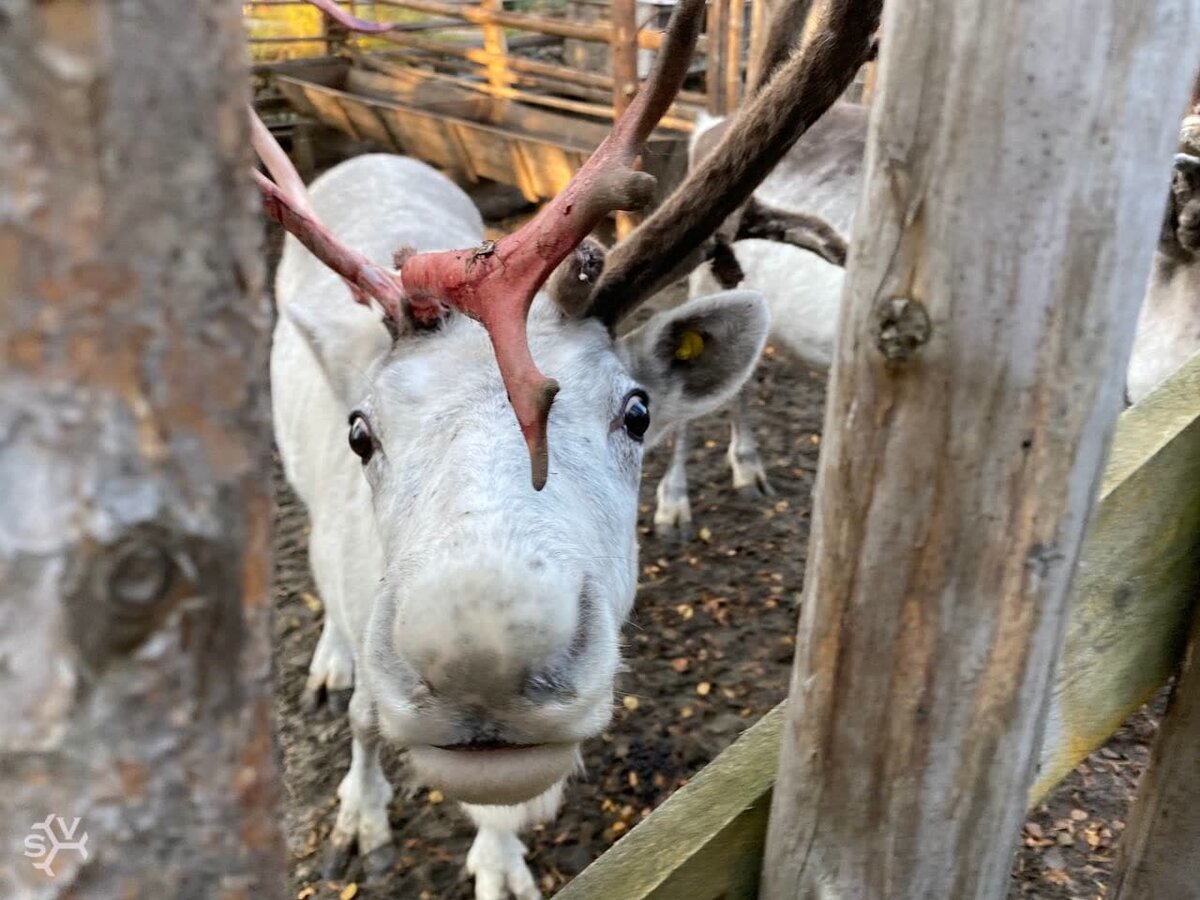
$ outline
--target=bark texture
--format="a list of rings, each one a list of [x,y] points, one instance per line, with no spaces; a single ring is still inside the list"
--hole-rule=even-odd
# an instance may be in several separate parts
[[[764,898],[814,900],[876,898],[1002,898],[1036,760],[1049,689],[1062,638],[1070,580],[1121,400],[1121,383],[1160,220],[1179,113],[1183,111],[1198,11],[1188,0],[1160,0],[1135,6],[1116,0],[1079,5],[997,0],[898,0],[887,5],[879,88],[867,148],[867,177],[851,249],[837,360],[832,371],[804,600],[764,870]]]
[[[249,183],[248,93],[240,5],[232,0],[0,0],[0,561],[0,897],[77,897],[247,898],[283,896],[283,847],[276,813],[277,781],[270,712],[268,420],[265,382],[270,313],[262,289],[261,239]],[[62,847],[44,869],[52,843],[76,819],[74,842],[86,833],[84,848]]]

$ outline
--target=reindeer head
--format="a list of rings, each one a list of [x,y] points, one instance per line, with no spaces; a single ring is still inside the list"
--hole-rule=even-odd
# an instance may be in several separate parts
[[[1168,211],[1167,227],[1174,232],[1174,240],[1179,249],[1193,259],[1200,250],[1200,157],[1187,153],[1176,153]]]
[[[364,306],[288,310],[293,323],[308,340],[347,415],[349,490],[369,498],[374,524],[361,552],[379,557],[362,589],[371,593],[359,666],[382,734],[407,748],[422,780],[470,803],[505,804],[527,800],[553,785],[575,766],[579,742],[603,729],[610,717],[620,629],[632,604],[636,579],[636,505],[643,451],[671,424],[710,411],[733,395],[755,364],[768,330],[766,308],[756,293],[733,291],[689,302],[619,339],[616,324],[649,293],[644,287],[608,285],[605,302],[596,283],[598,250],[584,238],[607,212],[643,203],[651,185],[630,166],[682,80],[704,7],[703,0],[686,0],[678,6],[656,72],[609,137],[563,194],[511,238],[463,250],[404,254],[399,273],[390,273],[331,237],[311,206],[288,196],[286,176],[276,185],[259,178],[267,207],[362,299],[374,296],[387,311],[387,328]],[[358,192],[380,199],[383,167],[376,157],[367,186],[351,161],[313,189],[320,209],[322,196]],[[420,248],[425,217],[450,214],[433,199],[425,212],[411,182],[404,187],[408,243]],[[335,277],[313,265],[293,272],[297,291]],[[382,255],[376,222],[354,241],[373,260]],[[463,244],[478,240],[477,214],[455,214]],[[666,264],[651,247],[641,263],[664,277]],[[280,162],[258,132],[263,160]]]

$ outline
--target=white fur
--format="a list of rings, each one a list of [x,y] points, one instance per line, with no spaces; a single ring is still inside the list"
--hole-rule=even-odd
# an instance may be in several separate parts
[[[787,347],[805,366],[824,371],[832,364],[846,271],[809,252],[784,243],[749,239],[733,245],[745,278],[743,285],[762,292],[771,310],[772,338]],[[763,202],[793,212],[803,212],[820,216],[849,240],[861,186],[863,146],[866,134],[866,109],[840,102],[802,138],[781,164],[754,193]],[[1142,398],[1200,349],[1200,259],[1177,248],[1172,255],[1158,252],[1140,315],[1127,374],[1127,394],[1132,403]],[[691,529],[686,472],[686,428],[680,426],[676,439],[679,445],[659,486],[655,521],[658,532]],[[739,404],[732,409],[731,444],[728,452],[735,488],[756,487],[769,493],[763,467]],[[1200,161],[1193,157],[1190,165],[1197,171],[1190,185],[1177,170],[1174,187],[1181,225],[1200,233],[1200,202],[1192,185],[1200,183]],[[688,292],[693,296],[712,289],[714,280],[705,267],[691,274]],[[690,146],[722,119],[707,116],[697,122]]]
[[[392,796],[379,764],[380,738],[408,748],[415,774],[451,796],[479,804],[510,804],[508,818],[470,807],[482,827],[469,861],[480,898],[538,896],[514,831],[530,817],[554,812],[564,779],[578,766],[578,744],[602,730],[610,720],[620,630],[633,602],[637,572],[636,505],[643,446],[623,428],[625,400],[636,387],[649,392],[653,419],[686,419],[729,400],[749,373],[765,340],[768,317],[760,297],[747,291],[728,292],[661,314],[618,343],[597,320],[567,320],[543,297],[536,300],[529,319],[530,348],[540,367],[562,385],[549,418],[550,476],[544,491],[533,491],[527,453],[484,329],[464,316],[454,316],[435,332],[391,339],[377,313],[353,303],[344,285],[289,237],[276,277],[280,314],[271,359],[276,434],[286,474],[311,513],[311,568],[327,609],[324,630],[310,669],[309,689],[344,687],[353,678],[351,767],[341,786],[334,847],[386,848],[387,805]],[[335,235],[380,264],[404,244],[420,250],[476,246],[482,239],[480,216],[460,189],[421,162],[371,154],[340,165],[313,183],[312,204]],[[681,368],[667,342],[684,324],[711,335],[704,356]],[[348,418],[353,410],[368,420],[377,448],[366,466],[347,447]],[[648,443],[669,423],[655,422]]]
[[[1156,257],[1147,293],[1139,316],[1133,349],[1128,368],[1127,393],[1130,402],[1138,402],[1200,350],[1200,261],[1192,260],[1181,264],[1166,260],[1160,252]]]

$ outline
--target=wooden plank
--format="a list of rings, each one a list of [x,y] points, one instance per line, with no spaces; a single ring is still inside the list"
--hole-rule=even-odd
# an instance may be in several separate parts
[[[706,33],[708,39],[706,59],[706,88],[708,111],[714,115],[722,115],[726,112],[723,74],[726,56],[723,40],[725,36],[728,7],[728,0],[709,0],[707,12]]]
[[[783,713],[777,706],[690,781],[555,896],[564,900],[594,900],[600,898],[675,900],[751,900],[755,899],[772,780],[775,772]]]
[[[760,81],[763,63],[766,56],[766,42],[769,31],[770,16],[773,7],[772,0],[751,0],[751,16],[750,37],[747,58],[746,84],[749,91],[755,89]]]
[[[1188,609],[1194,596],[1200,564],[1200,359],[1197,355],[1147,398],[1123,413],[1075,582],[1064,655],[1058,673],[1031,803],[1036,802],[1090,752],[1101,745],[1122,721],[1164,684],[1179,657],[1186,635]]]
[[[488,83],[496,93],[509,88],[508,48],[503,27],[494,23],[487,23],[482,26],[484,41],[484,50],[490,57],[487,65]],[[493,12],[503,12],[503,0],[480,0],[482,10]]]
[[[360,134],[341,105],[337,92],[311,85],[307,85],[303,90],[308,104],[320,119],[336,127],[356,140],[361,140]]]
[[[1110,458],[1074,585],[1066,647],[1054,694],[1057,704],[1070,695],[1071,716],[1051,715],[1065,726],[1048,730],[1042,755],[1043,771],[1026,805],[1033,808],[1058,779],[1047,776],[1048,765],[1062,778],[1146,698],[1164,684],[1178,656],[1200,574],[1200,359],[1198,355],[1142,402],[1120,415]],[[707,864],[714,846],[745,810],[746,820],[736,828],[744,845],[762,847],[767,823],[754,818],[751,811],[766,807],[779,761],[769,742],[777,745],[783,704],[762,719],[762,739],[750,740],[758,725],[576,878],[560,896],[567,900],[612,896],[636,900],[704,900],[725,896],[729,884],[718,867]],[[1114,590],[1098,573],[1119,570],[1122,583],[1139,586],[1136,595],[1114,604]],[[714,767],[720,761],[723,772],[757,771],[758,779],[725,782]],[[680,836],[678,822],[695,822],[695,832]],[[1138,900],[1155,895],[1142,893],[1120,900]],[[699,783],[707,787],[703,792],[687,793]],[[672,803],[670,816],[660,815]]]
[[[1088,7],[1089,42],[1079,42],[1076,8],[1014,0],[927,0],[918,6],[885,4],[878,102],[868,133],[863,193],[851,248],[838,345],[830,379],[801,620],[763,869],[763,900],[799,898],[952,897],[973,900],[1004,896],[1066,626],[1071,583],[1123,393],[1124,370],[1161,220],[1169,160],[1186,94],[1177,66],[1200,35],[1200,8],[1191,0],[1152,0],[1133,9],[1123,0],[1097,0]],[[1073,110],[1048,129],[1044,116],[1053,107]],[[965,84],[989,84],[989,91],[962,90]]]
[[[606,23],[582,23],[569,21],[561,18],[485,10],[472,4],[458,4],[436,0],[375,0],[381,4],[462,19],[475,24],[494,24],[567,38],[611,43],[613,30],[611,25]],[[636,38],[638,46],[645,49],[661,49],[664,32],[646,30],[637,32]],[[706,45],[703,36],[697,44],[698,51]]]
[[[726,39],[724,45],[725,108],[730,111],[737,109],[741,98],[742,86],[742,49],[745,12],[745,0],[728,0]]]
[[[637,91],[638,83],[636,36],[637,32],[636,0],[612,0],[611,9],[613,32],[610,46],[611,68],[613,75],[613,87],[612,104],[615,118],[620,116],[628,106]]]
[[[1110,892],[1114,900],[1194,900],[1200,892],[1200,609],[1194,614],[1191,643],[1154,746],[1151,762],[1138,787],[1138,795],[1121,843]]]

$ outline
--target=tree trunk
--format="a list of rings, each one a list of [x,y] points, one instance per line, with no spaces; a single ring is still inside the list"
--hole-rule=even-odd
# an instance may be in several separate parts
[[[865,189],[854,235],[838,351],[831,378],[806,587],[764,870],[765,899],[1002,898],[1033,772],[1053,669],[1060,648],[1069,583],[1122,396],[1123,374],[1165,200],[1173,141],[1189,87],[1178,63],[1195,44],[1198,10],[1188,0],[1100,0],[1086,5],[998,0],[900,0],[886,5],[880,81],[868,144]]]
[[[0,0],[0,479],[0,848],[0,897],[258,898],[283,896],[283,850],[277,813],[278,785],[271,723],[269,621],[269,422],[265,378],[270,318],[263,291],[259,228],[249,185],[245,48],[239,4],[228,0]]]
[[[1191,640],[1155,744],[1150,766],[1141,781],[1134,807],[1120,846],[1110,895],[1116,900],[1194,900],[1200,890],[1200,608],[1194,615]]]

